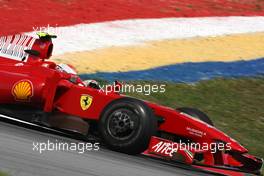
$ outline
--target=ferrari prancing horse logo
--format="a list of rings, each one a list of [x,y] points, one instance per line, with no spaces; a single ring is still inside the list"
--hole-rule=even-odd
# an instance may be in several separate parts
[[[89,95],[81,95],[80,100],[80,105],[83,111],[84,110],[85,111],[86,110],[91,106],[93,99],[93,97]]]

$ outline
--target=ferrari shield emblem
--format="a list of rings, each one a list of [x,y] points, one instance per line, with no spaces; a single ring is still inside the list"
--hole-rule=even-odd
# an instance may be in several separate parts
[[[85,111],[86,110],[90,107],[92,103],[93,97],[92,97],[88,95],[82,95],[80,99],[80,105],[83,111],[84,110]]]

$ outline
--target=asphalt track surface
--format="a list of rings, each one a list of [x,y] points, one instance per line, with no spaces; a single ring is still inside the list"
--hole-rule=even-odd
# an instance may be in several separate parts
[[[143,176],[180,176],[208,175],[208,174],[168,165],[159,161],[140,156],[132,156],[120,153],[114,152],[101,147],[99,151],[87,151],[83,154],[78,154],[78,152],[66,151],[53,151],[45,152],[41,154],[37,151],[33,151],[33,142],[46,142],[46,140],[64,142],[79,142],[76,140],[65,136],[52,133],[46,131],[33,129],[23,126],[0,121],[0,170],[10,173],[13,176],[83,176],[105,176],[103,175],[112,176],[128,176],[132,175]]]

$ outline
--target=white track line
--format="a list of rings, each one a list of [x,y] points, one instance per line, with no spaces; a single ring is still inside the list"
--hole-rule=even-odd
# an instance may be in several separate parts
[[[264,17],[205,17],[201,18],[174,18],[152,19],[123,20],[89,24],[82,24],[71,26],[51,28],[46,28],[46,31],[57,34],[59,38],[54,40],[55,46],[54,51],[54,55],[60,55],[69,52],[77,52],[93,50],[108,47],[116,46],[135,45],[142,44],[147,41],[163,40],[170,39],[177,39],[195,37],[216,36],[220,35],[262,32],[264,31]],[[34,35],[35,32],[31,32],[30,35]],[[36,26],[34,30],[39,30]]]
[[[0,113],[0,118],[6,119],[12,121],[12,122],[16,122],[21,124],[30,125],[32,127],[36,127],[44,129],[55,132],[63,134],[66,134],[62,132],[54,129],[43,126],[42,126],[29,122],[15,118],[1,114]]]

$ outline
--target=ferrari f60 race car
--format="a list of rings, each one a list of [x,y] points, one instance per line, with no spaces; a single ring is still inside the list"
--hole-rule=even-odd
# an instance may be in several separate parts
[[[106,146],[113,150],[129,154],[141,154],[163,160],[183,163],[218,173],[223,173],[230,175],[247,173],[260,174],[263,160],[257,157],[250,155],[247,150],[236,141],[214,127],[212,122],[207,115],[197,109],[189,108],[184,108],[174,109],[126,96],[114,90],[120,88],[120,84],[113,85],[113,91],[109,92],[101,91],[95,83],[82,81],[76,73],[73,67],[65,64],[57,64],[47,60],[52,54],[53,47],[52,38],[57,37],[44,33],[40,33],[38,38],[22,35],[17,35],[0,38],[0,113],[7,116],[19,119],[51,128],[59,129],[80,134],[86,137],[89,133],[98,135]]]

